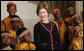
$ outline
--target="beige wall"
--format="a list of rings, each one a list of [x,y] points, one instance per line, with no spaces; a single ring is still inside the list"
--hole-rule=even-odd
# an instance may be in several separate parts
[[[83,1],[76,1],[76,14],[77,12],[80,16],[80,11],[83,10]]]
[[[36,11],[37,6],[34,4],[30,3],[27,1],[11,1],[13,2],[17,5],[17,11],[16,15],[20,16],[22,19],[24,23],[24,26],[28,28],[31,33],[32,39],[32,41],[34,41],[33,32],[34,25],[39,21],[39,17],[37,16]],[[6,6],[8,2],[11,2],[9,1],[1,1],[1,20],[2,20],[8,16],[9,15],[6,9],[8,8]]]

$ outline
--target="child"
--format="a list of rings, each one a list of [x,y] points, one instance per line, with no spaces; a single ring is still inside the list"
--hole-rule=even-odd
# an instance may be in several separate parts
[[[48,20],[49,11],[48,6],[45,2],[41,2],[37,7],[37,14],[40,18],[41,19],[40,22],[37,23],[34,27],[34,38],[37,51],[38,50],[60,50],[60,35],[58,34],[57,27],[56,25]]]
[[[1,33],[1,50],[14,50],[10,47],[12,40],[12,34],[11,34],[7,31],[5,31]]]
[[[19,43],[15,46],[15,50],[35,50],[36,47],[35,46],[32,42],[31,44],[31,36],[29,30],[26,29],[28,28],[21,28],[17,30],[18,42]]]
[[[72,42],[70,46],[69,45],[69,50],[73,50],[71,49],[76,50],[83,50],[83,43],[82,32],[82,28],[80,26],[76,26],[74,29],[74,37]]]

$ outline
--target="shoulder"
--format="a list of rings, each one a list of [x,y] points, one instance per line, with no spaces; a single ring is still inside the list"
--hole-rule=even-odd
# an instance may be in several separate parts
[[[22,21],[24,20],[20,17],[18,18]]]
[[[12,34],[16,34],[16,33],[13,29],[9,29],[11,30],[7,30]]]
[[[27,46],[28,44],[25,42],[18,44],[14,47],[17,49],[21,49]]]
[[[30,46],[36,46],[32,43],[30,43]]]
[[[75,38],[73,38],[73,43],[77,42],[77,39]]]
[[[10,17],[7,17],[2,20],[3,21],[5,21],[10,19]]]
[[[35,50],[36,48],[36,46],[32,43],[30,43],[30,46],[32,50]]]
[[[51,23],[54,25],[52,26],[57,26],[57,22],[55,21]]]
[[[57,22],[53,20],[52,22],[54,23],[58,23]]]
[[[52,21],[53,24],[58,25],[56,21]]]
[[[40,22],[39,22],[35,24],[34,27],[38,27],[40,24]]]
[[[7,17],[2,20],[5,20],[10,19],[10,17]]]
[[[52,22],[53,25],[57,25],[56,24]]]

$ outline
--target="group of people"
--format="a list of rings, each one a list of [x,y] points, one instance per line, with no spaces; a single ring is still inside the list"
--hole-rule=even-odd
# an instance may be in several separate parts
[[[15,3],[11,2],[10,1],[7,5],[7,11],[9,14],[9,16],[2,20],[1,23],[1,50],[35,50],[36,48],[36,46],[32,43],[31,42],[31,34],[29,30],[25,27],[24,26],[22,19],[17,15],[15,13],[17,12],[17,8]]]
[[[69,7],[67,10],[67,16],[63,21],[63,18],[60,13],[62,11],[58,9],[56,9],[52,10],[52,13],[55,19],[52,21],[51,22],[48,18],[50,13],[48,6],[48,4],[44,2],[40,2],[37,6],[37,10],[36,12],[40,19],[40,21],[34,25],[34,43],[31,42],[32,36],[31,38],[31,33],[25,26],[24,28],[24,24],[22,20],[19,16],[15,14],[17,12],[17,8],[15,3],[11,2],[10,1],[7,5],[7,11],[9,14],[9,16],[2,20],[1,23],[1,50],[83,50],[83,11],[81,11],[81,16],[79,16],[76,12],[74,7]]]

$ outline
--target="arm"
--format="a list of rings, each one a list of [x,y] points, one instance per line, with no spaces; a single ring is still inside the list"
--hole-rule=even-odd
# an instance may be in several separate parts
[[[68,49],[68,50],[72,50],[74,42],[73,40]]]
[[[40,37],[39,28],[40,27],[36,26],[34,28],[34,40],[36,47],[36,49],[39,49],[40,47]]]

